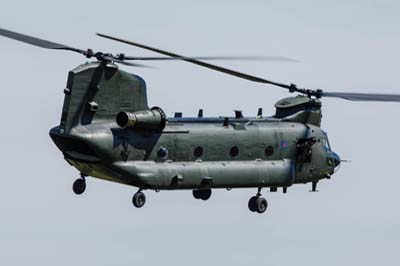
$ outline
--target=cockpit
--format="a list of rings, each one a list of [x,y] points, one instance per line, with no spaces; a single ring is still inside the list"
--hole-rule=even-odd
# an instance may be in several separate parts
[[[324,130],[323,133],[324,136],[322,140],[323,145],[326,151],[330,152],[332,151],[331,148],[328,138],[328,136],[326,132]]]
[[[339,166],[341,161],[341,160],[338,154],[332,151],[328,138],[327,132],[323,131],[323,135],[322,142],[324,148],[327,153],[327,158],[328,164],[332,165],[335,167]]]

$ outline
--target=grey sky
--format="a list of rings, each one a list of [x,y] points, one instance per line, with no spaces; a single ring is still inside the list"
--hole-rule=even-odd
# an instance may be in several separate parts
[[[331,180],[320,182],[320,193],[308,193],[309,186],[300,185],[290,188],[288,194],[264,192],[270,204],[267,214],[255,215],[247,210],[247,200],[255,193],[255,189],[216,191],[208,202],[200,202],[193,199],[190,191],[147,193],[148,203],[140,211],[132,206],[131,201],[135,188],[89,178],[87,192],[81,196],[74,195],[70,186],[79,173],[66,163],[48,136],[48,130],[59,122],[67,71],[85,61],[78,55],[60,51],[50,51],[0,38],[2,80],[0,114],[3,127],[0,131],[2,172],[0,191],[0,265],[9,265],[295,265],[399,265],[398,250],[400,242],[400,215],[398,210],[400,178],[398,168],[400,104],[356,103],[325,98],[323,127],[328,133],[334,150],[349,160]],[[299,59],[301,63],[223,62],[219,65],[278,81],[295,83],[300,86],[335,91],[378,92],[399,93],[400,4],[396,1],[190,1],[38,1],[1,0],[0,27],[33,35],[85,49],[89,47],[112,52],[123,52],[130,55],[154,55],[135,48],[96,37],[95,32],[111,34],[188,55],[281,55]],[[170,116],[175,110],[193,116],[199,107],[205,108],[205,115],[230,115],[233,109],[242,109],[246,115],[254,115],[261,105],[267,113],[274,113],[273,103],[289,94],[283,90],[238,79],[180,62],[152,63],[157,69],[127,69],[145,78],[148,88],[149,104],[161,106]]]

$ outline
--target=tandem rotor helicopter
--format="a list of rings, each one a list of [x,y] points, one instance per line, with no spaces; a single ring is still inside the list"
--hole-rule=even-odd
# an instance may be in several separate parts
[[[323,179],[330,179],[341,162],[340,157],[330,147],[327,134],[321,129],[321,97],[332,97],[355,101],[383,101],[400,102],[400,95],[392,94],[341,93],[299,88],[294,84],[285,84],[271,81],[204,62],[204,60],[221,59],[252,59],[236,57],[187,57],[148,46],[102,34],[98,36],[162,54],[165,57],[135,57],[83,50],[6,30],[0,28],[0,35],[36,46],[49,49],[72,51],[96,60],[78,66],[69,72],[62,111],[60,124],[50,130],[50,136],[68,163],[79,171],[81,177],[73,183],[73,191],[77,194],[82,194],[86,187],[85,179],[89,176],[133,186],[139,189],[133,196],[133,205],[139,208],[144,206],[146,198],[142,190],[192,190],[195,199],[209,200],[214,188],[257,188],[256,194],[249,199],[248,206],[251,212],[264,213],[268,206],[267,200],[261,196],[262,187],[274,192],[281,188],[284,194],[289,186],[301,183],[312,183],[312,191],[316,191],[317,183]],[[142,61],[161,60],[181,60],[213,70],[251,81],[279,87],[299,95],[282,99],[275,104],[276,113],[269,117],[263,116],[261,107],[256,117],[246,117],[238,110],[233,117],[204,117],[201,109],[196,117],[184,117],[179,113],[169,118],[160,107],[148,108],[145,81],[140,77],[119,69],[117,64],[139,67],[144,66],[131,61]]]

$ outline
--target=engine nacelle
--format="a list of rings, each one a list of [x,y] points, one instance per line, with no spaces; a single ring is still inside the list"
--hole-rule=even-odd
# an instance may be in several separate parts
[[[160,107],[154,107],[149,110],[144,110],[133,112],[119,112],[116,118],[116,122],[120,127],[125,128],[129,127],[130,128],[146,129],[159,130],[163,130],[165,127],[167,121],[166,116],[164,112]]]

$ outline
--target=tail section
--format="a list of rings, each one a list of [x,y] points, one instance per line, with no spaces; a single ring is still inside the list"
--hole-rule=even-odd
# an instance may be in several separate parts
[[[146,86],[144,80],[138,76],[129,73],[119,69],[116,65],[97,62],[98,63],[89,63],[81,65],[69,72],[67,87],[64,91],[65,95],[61,120],[61,125],[67,133],[73,127],[77,125],[86,125],[98,120],[115,120],[116,115],[122,111],[127,112],[131,112],[148,109],[147,103]]]

